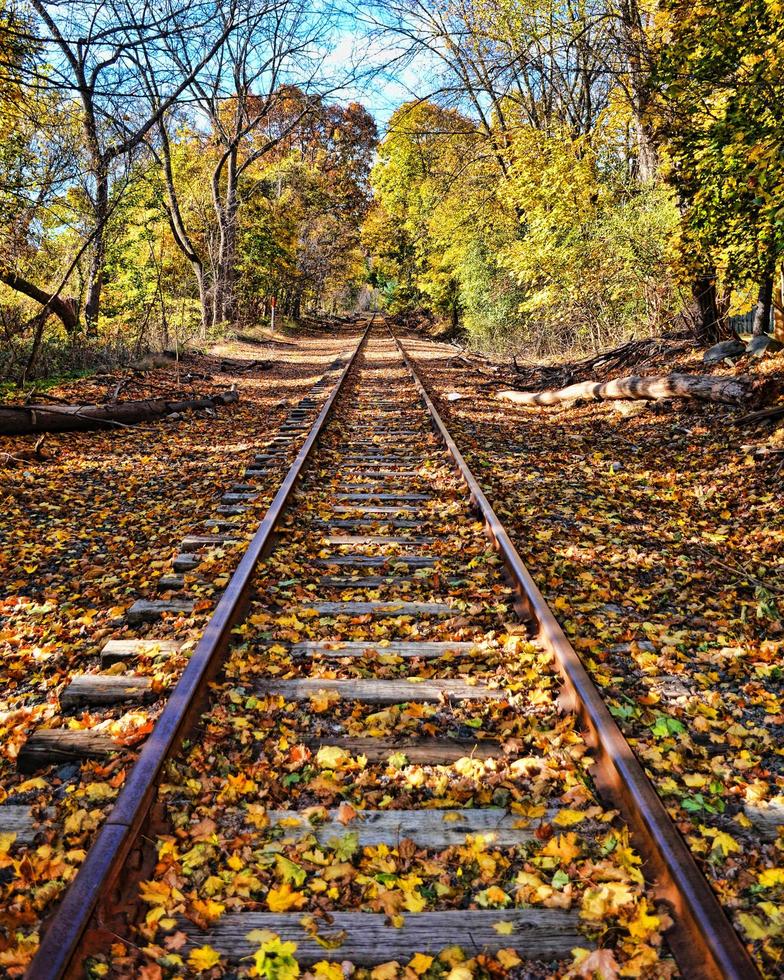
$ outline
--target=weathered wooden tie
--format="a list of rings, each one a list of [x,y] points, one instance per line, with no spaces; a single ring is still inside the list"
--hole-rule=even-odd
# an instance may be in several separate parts
[[[442,701],[497,700],[507,697],[503,690],[490,688],[479,684],[473,685],[457,680],[423,680],[419,678],[406,678],[390,680],[318,679],[277,680],[256,682],[253,689],[264,695],[279,695],[291,701],[305,701],[327,692],[339,694],[341,699],[379,705],[389,705],[410,702],[435,703]]]
[[[126,621],[131,624],[154,622],[168,614],[179,616],[188,615],[193,611],[195,600],[178,599],[162,600],[146,600],[140,599],[135,602],[126,613]]]
[[[439,602],[411,602],[399,600],[389,601],[360,601],[332,602],[328,601],[309,603],[301,608],[315,612],[322,616],[332,617],[345,616],[359,616],[370,615],[376,617],[386,617],[409,616],[415,617],[428,616],[445,617],[459,615],[459,610],[445,603]]]
[[[265,930],[278,936],[283,942],[296,942],[298,962],[305,966],[323,960],[353,963],[362,966],[371,966],[395,960],[407,962],[415,951],[433,955],[449,947],[469,947],[472,953],[490,953],[512,946],[526,959],[544,961],[568,958],[575,946],[591,946],[579,930],[579,912],[545,908],[510,910],[455,910],[407,914],[401,927],[394,926],[383,913],[335,912],[319,931],[327,940],[320,943],[302,926],[302,913],[278,913],[252,912],[224,915],[204,933],[184,918],[178,924],[190,939],[183,949],[206,944],[232,958],[252,957],[259,947],[246,937],[255,930]],[[512,933],[499,933],[495,926],[502,922],[512,925]],[[340,935],[343,941],[332,949],[329,940],[330,935]]]
[[[133,676],[90,674],[82,674],[74,677],[68,686],[60,695],[60,704],[62,708],[74,708],[84,706],[110,705],[127,701],[142,703],[153,699],[157,696],[150,678]]]
[[[339,810],[330,810],[328,821],[312,823],[299,811],[268,811],[267,816],[272,826],[284,823],[284,839],[297,839],[312,833],[323,846],[349,832],[357,835],[358,844],[363,847],[384,844],[393,847],[405,839],[413,841],[419,847],[435,850],[465,844],[466,836],[481,834],[492,847],[514,847],[534,840],[537,822],[522,820],[519,815],[500,808],[476,809],[396,810],[359,810],[352,819],[345,821]],[[551,820],[557,809],[548,814]]]
[[[40,729],[32,734],[22,747],[17,758],[17,768],[22,772],[32,772],[49,765],[80,761],[84,759],[104,757],[124,747],[106,735],[88,730],[56,729]]]
[[[292,645],[290,651],[293,656],[311,656],[315,654],[332,659],[339,659],[343,657],[362,657],[368,653],[379,654],[390,654],[404,658],[418,658],[429,659],[441,657],[449,653],[468,654],[477,649],[476,644],[469,642],[390,641],[374,643],[370,641],[344,641],[303,641]]]
[[[150,657],[175,654],[181,649],[182,643],[176,640],[134,639],[112,639],[107,642],[101,651],[101,662],[105,667],[120,662],[124,662],[139,657]]]
[[[426,536],[414,536],[408,537],[376,535],[325,535],[322,540],[327,544],[338,546],[356,546],[395,545],[405,545],[410,546],[433,543],[435,538]]]

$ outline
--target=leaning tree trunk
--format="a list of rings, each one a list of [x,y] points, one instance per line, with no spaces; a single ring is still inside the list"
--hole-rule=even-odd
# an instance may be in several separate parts
[[[159,419],[171,414],[188,410],[213,408],[238,401],[238,392],[233,389],[219,395],[175,401],[155,399],[104,405],[76,405],[60,406],[44,405],[0,406],[0,435],[19,435],[37,433],[124,427],[143,421]]]
[[[38,287],[9,269],[0,267],[0,281],[12,289],[34,300],[43,306],[45,310],[50,310],[60,320],[68,335],[72,336],[77,333],[79,328],[78,315],[78,302],[74,297],[63,298],[56,294],[50,293]]]
[[[630,376],[605,382],[583,382],[560,389],[537,392],[508,390],[499,392],[496,397],[520,404],[534,406],[548,406],[581,399],[592,400],[618,400],[684,398],[738,404],[751,395],[751,384],[743,378],[725,378],[672,374],[666,376],[648,377]]]

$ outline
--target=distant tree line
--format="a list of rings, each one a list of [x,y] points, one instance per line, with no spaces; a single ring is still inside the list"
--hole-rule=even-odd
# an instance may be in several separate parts
[[[273,296],[282,314],[296,317],[307,306],[349,306],[367,276],[358,234],[370,201],[369,173],[377,138],[375,122],[361,104],[333,102],[321,63],[330,28],[329,14],[299,0],[165,0],[153,3],[142,0],[0,0],[0,287],[0,371],[25,376],[34,373],[42,345],[53,335],[86,342],[109,333],[131,348],[174,343],[266,316]]]
[[[412,65],[427,64],[428,90],[395,112],[372,178],[377,198],[363,233],[374,256],[374,277],[393,309],[423,308],[489,341],[526,340],[540,350],[556,351],[575,342],[591,347],[685,323],[703,344],[728,335],[730,312],[756,302],[755,333],[767,328],[772,301],[782,298],[779,282],[784,233],[782,20],[778,6],[765,0],[713,0],[705,6],[678,0],[533,0],[453,0],[442,5],[410,0],[385,0],[374,7],[377,34],[394,37]]]

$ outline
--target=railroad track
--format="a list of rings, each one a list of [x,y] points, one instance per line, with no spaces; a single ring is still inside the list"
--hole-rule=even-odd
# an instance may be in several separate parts
[[[85,961],[104,964],[100,975],[139,976],[145,948],[207,970],[211,957],[230,969],[287,954],[276,942],[294,942],[300,964],[348,961],[367,969],[393,960],[428,970],[428,958],[458,945],[516,976],[548,976],[571,958],[573,947],[589,947],[604,917],[622,933],[630,924],[623,906],[642,910],[637,937],[668,910],[667,945],[684,977],[751,978],[758,973],[451,438],[398,343],[383,324],[371,327],[317,416],[75,881],[49,924],[28,975],[37,980],[83,975]]]

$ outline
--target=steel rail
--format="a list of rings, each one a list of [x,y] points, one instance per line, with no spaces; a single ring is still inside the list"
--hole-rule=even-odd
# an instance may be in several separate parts
[[[29,980],[56,980],[77,975],[81,948],[94,916],[108,900],[114,883],[123,869],[155,800],[157,783],[166,762],[177,750],[198,718],[209,682],[216,674],[228,650],[233,628],[245,615],[257,563],[269,552],[273,534],[283,515],[304,468],[332,411],[336,399],[373,325],[373,316],[310,430],[216,607],[195,650],[142,749],[116,802],[58,908],[48,922],[39,948],[25,975]]]
[[[448,431],[404,347],[387,325],[430,415],[434,428],[446,447],[471,494],[471,502],[484,520],[486,533],[502,557],[519,599],[519,611],[537,625],[539,641],[551,652],[563,678],[567,697],[564,705],[574,711],[588,733],[588,742],[597,755],[594,775],[599,786],[615,802],[632,831],[633,838],[655,878],[656,893],[673,907],[673,925],[665,935],[683,975],[692,980],[752,980],[762,977],[699,867],[580,659],[555,618],[503,526]]]

